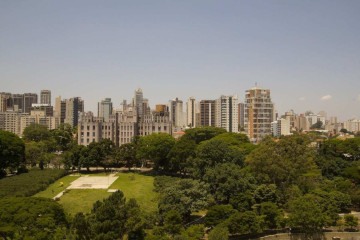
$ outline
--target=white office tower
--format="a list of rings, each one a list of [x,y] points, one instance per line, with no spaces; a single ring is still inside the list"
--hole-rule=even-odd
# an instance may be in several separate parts
[[[218,127],[222,128],[228,131],[229,132],[238,132],[238,98],[236,95],[230,96],[226,96],[222,95],[219,99],[216,100],[216,107],[215,126]]]
[[[183,111],[183,101],[177,98],[173,100],[170,100],[169,103],[169,107],[170,121],[174,127],[174,131],[177,131],[182,129],[186,127],[186,116],[184,112]]]

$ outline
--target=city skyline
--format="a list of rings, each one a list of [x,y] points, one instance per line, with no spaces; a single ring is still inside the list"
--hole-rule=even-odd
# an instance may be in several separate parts
[[[54,1],[19,2],[11,1],[0,3],[0,79],[2,92],[20,93],[33,92],[39,94],[42,89],[51,89],[52,101],[58,96],[64,98],[81,97],[85,103],[85,110],[97,113],[97,103],[106,98],[111,98],[115,107],[119,107],[123,99],[131,100],[134,90],[140,87],[144,92],[144,97],[149,99],[151,108],[158,104],[165,104],[171,99],[178,98],[185,101],[193,95],[197,101],[216,99],[222,95],[238,95],[240,103],[244,101],[245,91],[257,83],[261,87],[270,89],[275,108],[281,114],[291,109],[298,113],[310,110],[316,113],[324,109],[329,116],[336,116],[341,120],[360,117],[360,33],[358,29],[360,1],[301,1],[291,2],[279,1],[187,1],[177,2],[155,1],[149,3],[145,1],[109,1],[102,3],[95,1],[77,1],[70,3]]]

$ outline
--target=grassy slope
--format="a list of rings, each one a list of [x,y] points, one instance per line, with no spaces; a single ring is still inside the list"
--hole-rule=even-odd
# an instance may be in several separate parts
[[[59,193],[67,188],[70,184],[72,182],[78,178],[80,177],[78,176],[70,176],[68,175],[58,180],[54,183],[50,185],[49,185],[47,189],[34,195],[34,197],[39,197],[52,198],[56,196]],[[61,187],[61,183],[62,181],[63,185]]]
[[[138,174],[130,173],[117,173],[118,179],[108,188],[113,189],[118,189],[122,191],[127,199],[134,198],[136,199],[140,206],[144,211],[149,213],[157,210],[157,205],[158,197],[157,193],[153,191],[154,188],[153,183],[155,177]]]
[[[89,213],[94,203],[99,200],[103,200],[103,199],[108,197],[112,193],[108,193],[106,189],[72,189],[67,192],[60,198],[59,202],[64,208],[65,212],[73,216],[78,212]]]
[[[157,210],[157,193],[153,192],[154,187],[153,184],[154,178],[151,176],[147,176],[139,174],[129,173],[117,173],[118,178],[108,189],[118,189],[122,191],[127,199],[134,198],[136,199],[140,206],[144,211],[149,213]],[[87,213],[91,211],[92,206],[97,200],[101,200],[112,194],[107,192],[107,190],[91,189],[71,189],[60,198],[59,202],[64,208],[67,213],[74,215],[78,212],[82,212]],[[76,180],[80,176],[65,176],[49,186],[47,189],[34,195],[34,197],[41,197],[52,198],[69,186],[72,181]],[[101,173],[89,176],[103,175]],[[63,187],[60,186],[60,182],[63,182]]]

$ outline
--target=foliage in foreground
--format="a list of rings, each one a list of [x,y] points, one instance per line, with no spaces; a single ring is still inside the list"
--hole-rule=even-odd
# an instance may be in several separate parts
[[[59,229],[66,228],[68,224],[63,208],[56,202],[52,200],[43,198],[23,197],[14,197],[10,198],[6,198],[0,199],[0,236],[6,239],[32,239],[43,240],[52,239]]]
[[[62,177],[66,174],[66,170],[54,169],[48,169],[42,170],[36,169],[32,169],[27,173],[23,173],[23,174],[5,178],[0,180],[0,197],[20,196],[19,197],[31,196],[38,192],[47,189],[48,185],[54,182],[58,179]]]

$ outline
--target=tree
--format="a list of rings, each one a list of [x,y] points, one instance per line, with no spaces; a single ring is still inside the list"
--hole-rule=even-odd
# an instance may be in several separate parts
[[[53,138],[55,139],[58,152],[59,151],[64,151],[68,150],[74,145],[74,141],[72,132],[72,128],[70,124],[62,124],[57,128],[55,129],[50,131]]]
[[[48,140],[51,138],[51,134],[47,127],[43,125],[37,124],[31,124],[23,130],[23,139],[27,141],[33,141],[37,142],[41,141]]]
[[[136,233],[142,232],[142,227],[141,223],[142,221],[139,215],[141,213],[138,211],[139,207],[134,199],[126,203],[125,197],[121,191],[117,191],[101,202],[97,201],[93,206],[91,213],[88,219],[90,225],[91,233],[91,239],[122,239],[125,234],[129,234],[133,237],[138,236]],[[140,225],[140,226],[136,224],[137,221]]]
[[[218,225],[220,226],[217,226],[213,229],[210,232],[208,238],[210,240],[228,240],[229,238],[229,232],[228,228],[222,225]]]
[[[349,214],[345,214],[347,215],[344,215],[345,225],[346,226],[351,228],[352,229],[358,226],[358,223],[359,219],[353,215]]]
[[[255,199],[256,203],[269,202],[277,203],[279,199],[279,198],[277,195],[277,188],[275,184],[261,184],[255,189],[254,194],[254,201]]]
[[[168,155],[172,148],[175,144],[175,139],[171,135],[163,133],[155,133],[142,137],[139,141],[139,148],[137,152],[137,157],[143,159],[152,161],[154,165],[154,170],[158,170],[162,169],[167,170],[169,166],[169,162]]]
[[[311,129],[322,129],[323,127],[323,122],[321,121],[317,121],[317,122],[313,124],[310,128]]]
[[[214,227],[227,219],[233,214],[236,212],[231,205],[216,205],[209,208],[207,214],[206,212],[205,221],[205,225],[208,227]]]
[[[135,143],[131,142],[131,143],[122,144],[119,148],[116,149],[114,153],[115,155],[115,157],[114,157],[116,161],[120,161],[130,170],[133,165],[138,164],[138,161],[136,156],[136,152],[137,146]]]
[[[76,213],[73,220],[72,221],[71,229],[73,233],[77,236],[77,239],[85,239],[83,240],[91,239],[90,236],[91,231],[90,226],[85,216],[82,212],[78,212],[80,213]]]
[[[291,228],[298,228],[304,233],[308,236],[321,232],[321,230],[325,225],[325,217],[322,211],[321,205],[315,200],[313,196],[309,195],[305,195],[294,200],[290,203],[290,207],[289,222]]]
[[[179,234],[183,230],[182,223],[182,219],[180,213],[175,210],[170,210],[165,214],[164,223],[164,230],[173,237],[174,235]]]
[[[275,203],[271,202],[264,202],[262,203],[261,203],[259,208],[260,212],[261,215],[264,216],[264,223],[266,227],[270,229],[274,229],[280,227],[284,221],[284,219],[283,215],[281,211]]]
[[[208,186],[204,183],[196,180],[186,179],[178,179],[172,182],[174,183],[167,186],[163,184],[164,188],[160,189],[159,212],[163,215],[171,210],[175,210],[180,213],[182,219],[187,220],[190,216],[192,212],[201,210],[206,208],[208,203],[209,195],[207,190]]]
[[[202,180],[210,186],[210,193],[213,195],[216,202],[219,203],[227,204],[233,196],[240,192],[244,192],[255,188],[255,179],[244,171],[242,171],[241,167],[233,163],[224,163],[218,164],[212,168],[207,168],[206,172]]]
[[[222,128],[214,127],[199,127],[195,128],[187,129],[185,131],[185,135],[181,138],[185,138],[193,140],[197,144],[201,143],[200,142],[208,140],[218,135],[226,132],[226,130]]]
[[[11,198],[4,198],[0,199],[0,229],[5,230],[5,233],[1,230],[4,239],[38,239],[43,240],[52,239],[55,232],[58,228],[66,227],[68,223],[63,209],[61,205],[51,199],[30,197],[13,197]]]
[[[185,175],[188,169],[191,165],[191,160],[195,158],[195,155],[196,143],[194,140],[187,138],[181,137],[174,145],[169,153],[168,157],[170,161],[169,164],[169,170],[173,172],[179,172]]]
[[[315,157],[315,150],[310,145],[310,141],[307,137],[294,135],[292,136],[285,137],[276,142],[270,138],[263,140],[256,149],[247,156],[246,161],[255,177],[260,183],[269,184],[273,184],[283,189],[293,184],[299,184],[301,180],[311,179],[312,184],[315,178],[319,175],[314,161]]]
[[[227,221],[227,225],[230,233],[233,234],[257,234],[262,232],[262,219],[261,217],[256,215],[253,211],[248,211],[244,212],[238,212],[230,216],[230,217]]]
[[[25,164],[25,147],[24,143],[19,137],[12,133],[5,131],[0,130],[0,178],[6,175],[5,169],[10,169],[8,170],[13,171],[19,168],[23,165]]]

